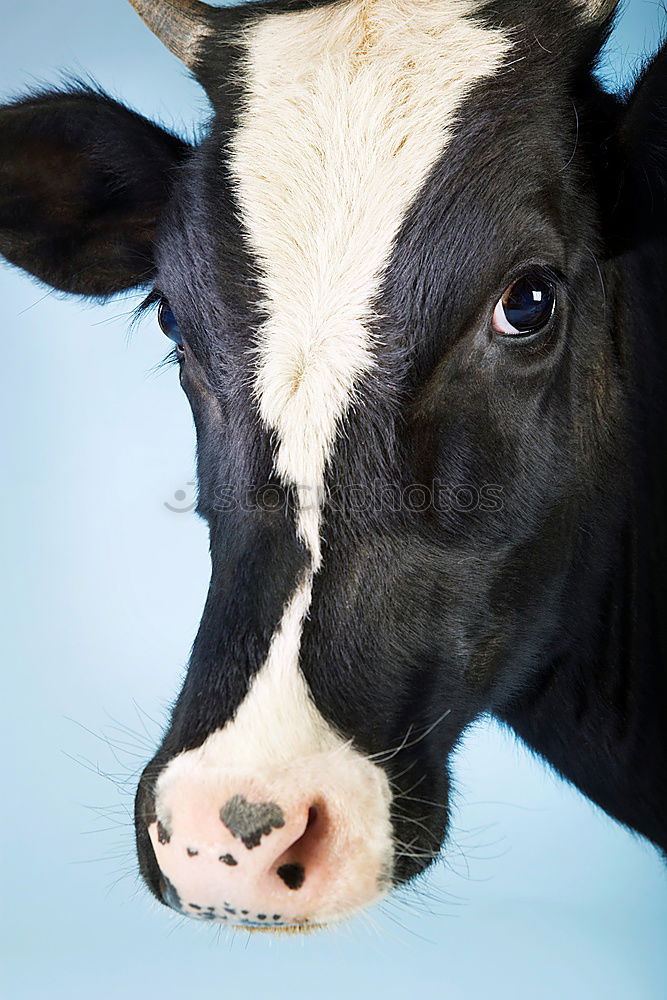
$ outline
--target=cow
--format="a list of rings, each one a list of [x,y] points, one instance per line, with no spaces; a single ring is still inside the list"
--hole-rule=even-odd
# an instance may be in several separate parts
[[[145,884],[158,900],[192,918],[248,928],[304,930],[340,922],[423,873],[447,846],[451,794],[448,762],[467,726],[489,712],[613,818],[667,851],[667,596],[665,588],[667,318],[667,47],[662,48],[623,98],[603,91],[593,70],[614,18],[614,0],[273,0],[224,9],[191,0],[130,0],[145,22],[194,75],[210,100],[211,118],[197,144],[188,143],[88,85],[34,92],[0,108],[0,254],[51,288],[98,300],[143,287],[167,338],[193,413],[198,446],[198,512],[210,526],[211,584],[187,672],[161,743],[139,779],[135,808],[137,856]]]

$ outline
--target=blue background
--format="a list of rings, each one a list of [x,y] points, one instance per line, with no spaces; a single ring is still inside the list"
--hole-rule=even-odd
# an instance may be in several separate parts
[[[276,1000],[423,996],[476,1000],[484,997],[541,1000],[663,1000],[667,994],[667,876],[654,851],[600,813],[493,725],[480,725],[469,735],[456,763],[458,793],[453,846],[446,863],[420,885],[353,923],[323,936],[272,939],[188,924],[150,900],[135,877],[130,808],[136,775],[158,738],[168,702],[177,690],[209,581],[206,529],[190,512],[170,513],[164,503],[187,508],[192,499],[194,442],[190,414],[173,369],[155,372],[166,346],[152,318],[128,336],[128,314],[137,298],[95,308],[57,298],[6,267],[0,271],[3,344],[1,371],[3,584],[0,596],[2,782],[1,994],[12,1000],[29,998],[243,996]],[[145,113],[188,132],[203,117],[206,104],[193,83],[121,0],[1,0],[0,93],[7,97],[36,82],[58,82],[62,71],[89,72],[106,88]],[[614,87],[630,78],[642,53],[654,51],[665,20],[658,3],[630,0],[609,47],[603,72]]]

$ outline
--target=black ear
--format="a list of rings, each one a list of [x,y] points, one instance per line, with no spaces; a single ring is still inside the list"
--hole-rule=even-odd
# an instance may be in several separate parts
[[[149,282],[153,274],[153,248],[157,222],[169,195],[178,166],[190,151],[186,143],[101,93],[83,88],[69,91],[43,93],[0,108],[0,255],[58,290],[76,294],[103,297]]]
[[[656,240],[667,246],[667,42],[648,64],[628,97],[620,115],[614,143],[614,171],[617,177],[614,201],[610,206],[611,230],[615,251],[620,252]]]

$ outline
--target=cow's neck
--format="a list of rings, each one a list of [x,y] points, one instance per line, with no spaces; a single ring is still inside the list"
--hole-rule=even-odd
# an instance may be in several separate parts
[[[667,384],[667,345],[664,337],[665,317],[657,315],[637,324],[634,301],[625,317],[626,329],[638,331],[640,339],[627,346],[636,360],[638,438],[651,442],[649,448],[633,449],[634,487],[622,517],[622,528],[612,527],[602,547],[614,554],[602,580],[594,586],[595,598],[590,608],[590,628],[568,651],[548,664],[529,691],[499,714],[519,735],[606,812],[648,837],[667,852],[667,588],[665,582],[667,551],[667,408],[664,388]],[[655,258],[648,264],[637,257],[629,265],[645,275],[655,268]],[[667,278],[667,266],[657,278]]]

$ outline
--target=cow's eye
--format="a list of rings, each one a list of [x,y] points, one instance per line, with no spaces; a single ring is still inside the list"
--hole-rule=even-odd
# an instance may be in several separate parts
[[[543,328],[552,317],[556,302],[556,289],[554,283],[545,275],[536,270],[525,273],[508,287],[496,305],[493,315],[492,323],[495,333],[507,336],[525,336],[536,332]]]
[[[183,341],[179,325],[167,300],[163,298],[160,301],[158,309],[158,321],[161,328],[165,335],[176,344],[178,349],[182,349],[183,345]]]

